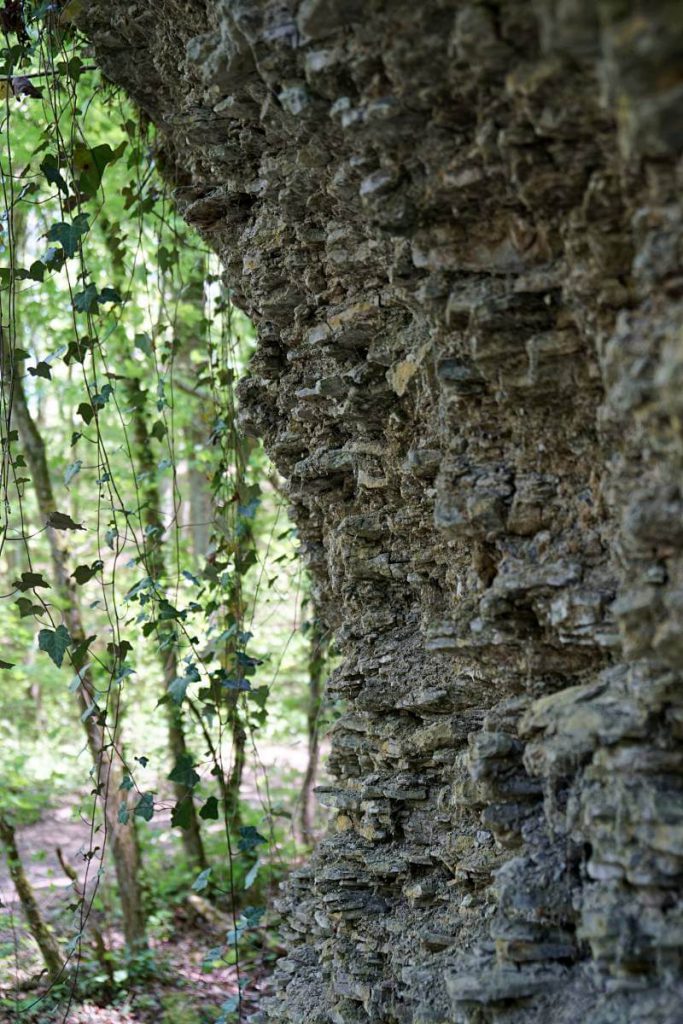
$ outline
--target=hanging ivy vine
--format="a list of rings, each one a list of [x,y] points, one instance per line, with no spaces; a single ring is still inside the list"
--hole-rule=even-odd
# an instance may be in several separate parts
[[[240,791],[249,750],[258,758],[257,733],[266,724],[281,656],[255,632],[258,601],[278,578],[273,563],[292,559],[294,531],[286,520],[262,449],[238,430],[234,382],[245,371],[253,344],[252,328],[232,304],[215,259],[177,218],[156,164],[153,131],[90,62],[73,24],[78,0],[65,4],[11,1],[0,7],[0,126],[5,146],[0,164],[3,210],[0,222],[1,488],[0,555],[17,573],[2,596],[21,635],[31,623],[36,655],[68,677],[75,726],[91,754],[89,793],[82,809],[91,824],[84,876],[75,886],[74,931],[48,984],[18,1008],[27,1015],[51,998],[66,1018],[94,946],[108,985],[113,985],[112,956],[94,922],[107,850],[113,849],[127,945],[125,971],[140,975],[153,968],[134,830],[164,814],[180,835],[196,872],[190,890],[230,916],[223,943],[206,951],[205,965],[230,964],[236,972],[235,992],[224,1002],[218,1022],[243,1019],[250,964],[261,949],[266,899],[285,869],[277,828],[278,809],[273,807],[267,773],[256,774],[259,814],[245,813]],[[166,721],[174,760],[163,781],[175,797],[171,804],[150,783],[150,756],[126,743],[126,717],[135,718],[142,679],[153,667],[159,683],[153,724]],[[200,832],[214,823],[222,825],[222,855],[208,862]],[[0,671],[12,678],[21,644],[9,639],[0,662]],[[203,486],[208,519],[193,518]],[[59,455],[46,431],[47,423],[58,424]]]

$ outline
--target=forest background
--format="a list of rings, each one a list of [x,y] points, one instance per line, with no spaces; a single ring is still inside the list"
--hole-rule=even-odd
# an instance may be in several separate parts
[[[0,628],[0,836],[7,866],[0,876],[0,1019],[36,1021],[162,1021],[173,1024],[245,1020],[267,988],[269,967],[281,950],[274,893],[316,835],[313,792],[319,769],[321,739],[335,711],[321,706],[321,683],[331,657],[328,638],[297,556],[296,530],[288,520],[281,482],[257,441],[240,432],[235,384],[247,371],[255,336],[247,318],[234,307],[215,258],[179,218],[155,157],[153,131],[123,95],[104,82],[73,27],[74,0],[69,4],[7,2],[0,10],[0,103],[2,210],[0,222],[0,330],[2,481]]]

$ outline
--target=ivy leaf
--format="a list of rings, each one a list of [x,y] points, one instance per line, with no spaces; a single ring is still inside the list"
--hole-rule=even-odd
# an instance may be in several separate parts
[[[160,269],[164,272],[169,269],[178,262],[179,256],[179,250],[175,249],[169,250],[164,246],[159,247],[157,256]]]
[[[77,412],[88,426],[95,416],[94,410],[91,404],[83,402],[78,405]]]
[[[72,649],[72,659],[77,665],[85,657],[91,644],[97,639],[97,635],[90,635]]]
[[[109,384],[104,384],[100,392],[96,392],[93,396],[92,402],[94,407],[102,408],[106,405],[114,391],[113,387]]]
[[[71,637],[68,631],[64,625],[59,625],[56,630],[43,629],[38,633],[39,649],[46,652],[57,667],[61,668],[65,652],[71,643]]]
[[[67,366],[73,361],[84,364],[87,354],[92,351],[94,344],[94,340],[87,336],[84,336],[79,339],[71,341],[63,358]]]
[[[249,692],[249,699],[254,701],[261,710],[265,711],[270,689],[267,685],[263,685]]]
[[[64,474],[64,482],[67,487],[80,471],[82,467],[82,460],[78,459],[68,466]]]
[[[45,378],[43,379],[51,380],[51,372],[49,364],[44,361],[39,361],[35,367],[28,367],[28,373],[32,376]]]
[[[200,777],[193,767],[193,760],[190,754],[183,754],[177,761],[171,773],[167,776],[168,780],[182,785],[189,789],[197,785],[200,781]]]
[[[243,554],[237,556],[235,564],[237,572],[241,575],[245,575],[250,568],[258,562],[258,555],[252,548]]]
[[[244,889],[246,890],[250,888],[253,884],[258,874],[260,867],[260,862],[258,858],[252,867],[247,874],[244,880]]]
[[[240,997],[236,995],[231,996],[220,1005],[221,1012],[220,1016],[216,1019],[215,1024],[228,1024],[229,1021],[233,1019],[233,1016],[238,1009],[240,1004]],[[206,961],[206,957],[203,963],[202,967]]]
[[[190,799],[186,798],[177,802],[172,809],[171,822],[172,827],[179,827],[185,829],[190,828],[192,817],[192,807]]]
[[[0,660],[0,670],[10,670],[14,667],[14,663],[11,663]]]
[[[79,530],[85,530],[85,527],[77,523],[67,514],[56,511],[48,516],[47,524],[55,530],[64,531],[70,530],[74,531]]]
[[[97,302],[98,294],[96,286],[91,283],[86,287],[84,291],[74,294],[73,306],[76,311],[86,313],[92,313],[97,311]]]
[[[262,906],[258,907],[250,906],[246,906],[243,910],[240,916],[245,921],[247,928],[253,928],[258,926],[262,919],[266,911],[266,908]]]
[[[123,299],[118,290],[115,288],[107,286],[101,290],[98,296],[98,303],[103,304],[109,302],[116,304],[122,304]]]
[[[71,577],[74,578],[77,585],[83,585],[93,578],[103,567],[102,560],[97,560],[90,565],[85,564],[77,566]]]
[[[202,960],[201,965],[202,971],[207,972],[214,970],[223,959],[224,951],[224,946],[214,947],[207,951]],[[215,1024],[228,1024],[228,1016],[224,1013],[215,1020]],[[239,1001],[235,998],[227,1002],[234,1002],[234,1008],[238,1007]]]
[[[54,247],[49,247],[40,258],[40,261],[48,271],[59,271],[63,266],[66,259],[66,254],[63,249],[58,249]]]
[[[20,580],[14,581],[13,585],[15,589],[23,592],[40,587],[50,589],[50,584],[48,584],[40,573],[28,572],[22,572]]]
[[[254,674],[246,670],[251,669],[263,664],[263,660],[251,656],[242,651],[238,651],[236,656],[239,664],[245,668],[246,674]]]
[[[217,798],[214,796],[209,796],[206,801],[199,811],[199,817],[205,820],[218,820],[219,816],[219,806]]]
[[[153,353],[151,340],[148,334],[144,333],[135,334],[134,347],[141,350],[145,355],[152,356]]]
[[[170,621],[178,619],[184,620],[186,617],[186,613],[176,608],[169,602],[165,599],[161,598],[158,603],[159,617],[160,621]]]
[[[267,843],[267,839],[260,834],[254,826],[244,826],[239,829],[241,839],[238,842],[238,849],[243,852],[250,852],[260,845]]]
[[[108,302],[112,303],[121,304],[123,300],[120,294],[116,289],[109,287],[105,287],[99,292],[94,284],[90,283],[85,290],[74,295],[73,306],[76,311],[87,313],[97,313],[99,305],[104,304]]]
[[[187,689],[191,681],[187,676],[174,678],[167,688],[167,692],[174,704],[181,705],[185,697]]]
[[[115,657],[119,661],[124,662],[127,656],[133,649],[133,648],[130,642],[124,639],[119,643],[113,642],[107,643],[107,651]],[[98,569],[101,568],[103,563],[99,562],[98,565]]]
[[[217,681],[220,681],[220,685],[225,689],[242,692],[248,692],[251,688],[249,681],[245,679],[234,678],[227,676],[223,669],[216,673]]]
[[[31,615],[41,614],[43,610],[42,606],[33,604],[30,599],[22,597],[17,599],[15,602],[19,608],[20,619],[21,618]]]
[[[240,940],[246,929],[246,923],[241,916],[236,928],[229,929],[226,935],[226,943],[230,946],[236,945]],[[224,1018],[224,1024],[228,1024],[227,1023]]]
[[[40,167],[49,183],[57,185],[60,190],[68,197],[68,186],[60,171],[57,157],[53,154],[46,154],[40,165]]]
[[[78,81],[81,76],[84,65],[83,61],[79,57],[75,56],[68,61],[60,61],[57,65],[57,69],[61,74],[65,74],[74,79],[74,81]],[[62,23],[62,17],[60,16],[59,22]],[[65,7],[63,13],[67,12]],[[72,6],[69,3],[68,7]]]
[[[90,665],[86,664],[85,663],[69,683],[68,689],[70,693],[76,693],[83,684],[86,673],[90,670]]]
[[[73,257],[77,250],[79,240],[89,229],[88,215],[83,213],[77,216],[70,225],[64,222],[60,222],[51,226],[47,234],[48,240],[58,242],[62,247],[64,254],[67,258]]]
[[[124,825],[128,823],[129,819],[129,812],[127,807],[125,803],[121,803],[118,813],[118,822]]]
[[[77,566],[75,570],[70,576],[75,579],[77,585],[83,585],[89,581],[94,576],[95,572],[90,566],[83,564],[84,565]]]
[[[134,784],[132,779],[129,774],[125,774],[121,783],[119,787],[120,790],[128,791],[134,789]]]
[[[156,439],[161,442],[167,433],[167,428],[162,420],[157,420],[154,424],[150,432],[152,437]]]
[[[146,821],[150,821],[154,814],[154,797],[152,793],[149,792],[142,794],[135,808],[135,816],[142,818]]]
[[[212,872],[212,868],[209,867],[201,872],[194,881],[191,887],[192,891],[196,892],[200,892],[207,888]]]
[[[78,184],[81,191],[90,195],[96,193],[101,183],[104,172],[107,166],[120,158],[126,148],[127,142],[123,141],[114,151],[107,143],[91,148],[83,144],[77,144],[74,148],[73,160],[75,169],[79,173]]]

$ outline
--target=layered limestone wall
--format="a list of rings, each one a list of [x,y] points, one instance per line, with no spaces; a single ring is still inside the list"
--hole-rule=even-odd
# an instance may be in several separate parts
[[[296,871],[282,898],[289,955],[278,964],[278,993],[257,1019],[280,1024],[679,1024],[683,1018],[683,690],[683,368],[680,165],[683,142],[683,9],[677,0],[490,0],[92,0],[84,22],[105,72],[126,86],[160,128],[165,160],[185,216],[221,254],[237,300],[258,325],[260,345],[242,392],[244,415],[286,477],[308,564],[346,660],[328,686],[347,709],[333,732],[333,781],[319,796],[334,811],[332,829],[305,870]]]

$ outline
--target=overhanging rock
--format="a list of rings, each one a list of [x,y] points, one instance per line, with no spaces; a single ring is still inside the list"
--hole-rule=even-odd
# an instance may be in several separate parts
[[[278,966],[278,993],[259,1018],[279,1024],[533,1024],[679,1024],[682,1018],[683,876],[683,499],[681,494],[683,385],[680,153],[683,146],[683,11],[676,1],[634,5],[612,0],[505,2],[291,0],[93,0],[83,20],[106,74],[126,86],[159,127],[164,158],[184,213],[222,257],[237,300],[256,322],[261,342],[241,398],[250,429],[261,434],[283,474],[326,616],[335,625],[346,660],[329,685],[347,708],[335,730],[331,766],[335,781],[320,797],[335,813],[333,829],[304,870],[295,872],[282,897],[289,954]]]

